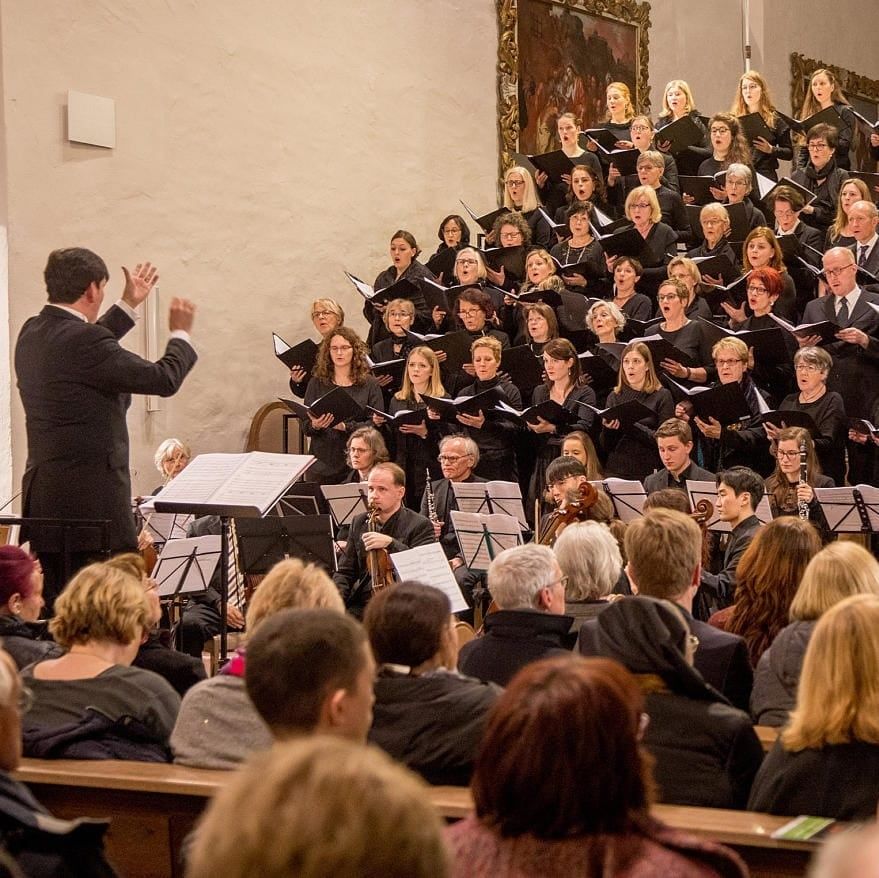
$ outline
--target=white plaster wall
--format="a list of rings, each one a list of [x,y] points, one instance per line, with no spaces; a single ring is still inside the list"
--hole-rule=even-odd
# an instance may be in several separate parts
[[[184,294],[198,303],[195,338],[201,359],[179,394],[150,415],[136,398],[129,418],[134,486],[143,491],[155,483],[151,450],[168,434],[189,439],[197,451],[241,450],[252,411],[286,389],[285,370],[271,354],[270,333],[273,329],[293,343],[312,331],[307,304],[317,294],[336,296],[353,314],[360,310],[342,274],[343,266],[370,281],[387,265],[387,240],[397,227],[409,228],[431,253],[439,218],[458,209],[459,195],[477,207],[494,205],[496,164],[495,64],[496,22],[492,0],[416,2],[325,0],[317,4],[264,0],[2,0],[4,99],[7,122],[10,236],[11,338],[45,299],[40,275],[48,252],[56,246],[86,245],[104,256],[111,270],[111,289],[120,289],[120,265],[151,258],[161,269],[161,299]],[[63,120],[68,88],[116,99],[117,147],[111,151],[66,144]],[[12,410],[16,480],[21,474],[26,449],[22,412],[16,396]],[[143,352],[143,329],[138,327],[126,344]]]

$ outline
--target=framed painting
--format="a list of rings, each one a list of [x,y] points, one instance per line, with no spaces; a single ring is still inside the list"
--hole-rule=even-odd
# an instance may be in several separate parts
[[[562,112],[574,112],[586,129],[605,119],[605,90],[610,81],[622,81],[629,87],[638,112],[649,112],[648,59],[649,3],[632,0],[497,0],[499,35],[498,70],[498,114],[501,174],[511,162],[511,152],[537,154],[560,148],[555,121]]]
[[[791,69],[791,102],[793,114],[797,116],[802,107],[813,72],[822,68],[831,70],[841,86],[853,109],[869,120],[879,120],[879,81],[860,75],[841,67],[805,57],[797,52],[790,55]],[[876,172],[877,163],[871,158],[869,134],[862,124],[857,124],[852,146],[852,167],[856,170]]]

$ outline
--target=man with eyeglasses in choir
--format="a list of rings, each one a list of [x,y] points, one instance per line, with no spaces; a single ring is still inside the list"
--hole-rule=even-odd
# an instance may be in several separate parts
[[[810,301],[804,310],[803,323],[815,323],[827,320],[835,323],[841,328],[836,334],[836,340],[823,346],[834,360],[827,383],[829,390],[838,392],[842,397],[848,418],[870,418],[879,394],[879,314],[870,305],[879,305],[879,295],[860,289],[856,279],[856,257],[850,249],[836,246],[825,253],[822,262],[829,295]],[[852,485],[870,478],[869,458],[857,443],[848,442],[849,461],[848,480]],[[797,337],[798,346],[803,347],[820,343],[819,336]]]

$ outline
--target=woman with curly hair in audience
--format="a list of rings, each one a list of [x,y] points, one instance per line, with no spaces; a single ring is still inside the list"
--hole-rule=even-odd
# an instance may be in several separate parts
[[[808,563],[821,550],[821,541],[814,526],[798,517],[782,516],[771,521],[759,531],[742,556],[737,567],[735,603],[711,616],[708,623],[718,628],[743,637],[747,645],[752,666],[756,666],[760,658],[786,624],[789,617],[790,607]]]
[[[475,812],[445,830],[453,860],[452,876],[557,875],[673,875],[679,878],[702,878],[709,875],[744,876],[747,870],[737,855],[720,846],[670,829],[649,815],[654,793],[651,759],[640,744],[647,722],[643,697],[633,677],[615,662],[562,656],[533,663],[516,675],[491,712],[471,783]]]

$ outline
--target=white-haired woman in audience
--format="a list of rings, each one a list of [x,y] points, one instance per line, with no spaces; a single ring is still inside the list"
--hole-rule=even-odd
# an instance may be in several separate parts
[[[180,704],[180,697],[166,680],[150,671],[131,666],[146,632],[152,627],[153,615],[142,583],[132,575],[102,562],[84,567],[66,587],[55,603],[55,615],[49,626],[54,639],[67,652],[59,658],[45,659],[21,672],[35,699],[26,719],[24,737],[26,755],[48,758],[124,758],[147,761],[167,760],[167,744]]]
[[[795,709],[756,777],[748,804],[750,810],[787,815],[806,814],[846,821],[864,821],[876,818],[876,779],[879,774],[879,637],[879,595],[859,595],[847,598],[828,610],[816,625],[805,654]]]
[[[565,528],[552,547],[563,574],[567,577],[565,609],[566,614],[574,617],[572,631],[578,630],[584,621],[597,615],[609,605],[608,600],[621,576],[623,567],[622,557],[616,540],[605,525],[594,521],[573,523]]]
[[[171,746],[175,762],[199,768],[232,769],[253,752],[268,748],[273,738],[247,696],[244,675],[246,656],[245,647],[239,647],[219,674],[194,686],[185,696],[171,736]],[[282,610],[298,608],[324,608],[344,613],[344,605],[336,587],[324,571],[313,564],[304,564],[300,559],[287,559],[276,564],[259,585],[248,607],[247,618],[247,632],[251,637],[264,620]]]

